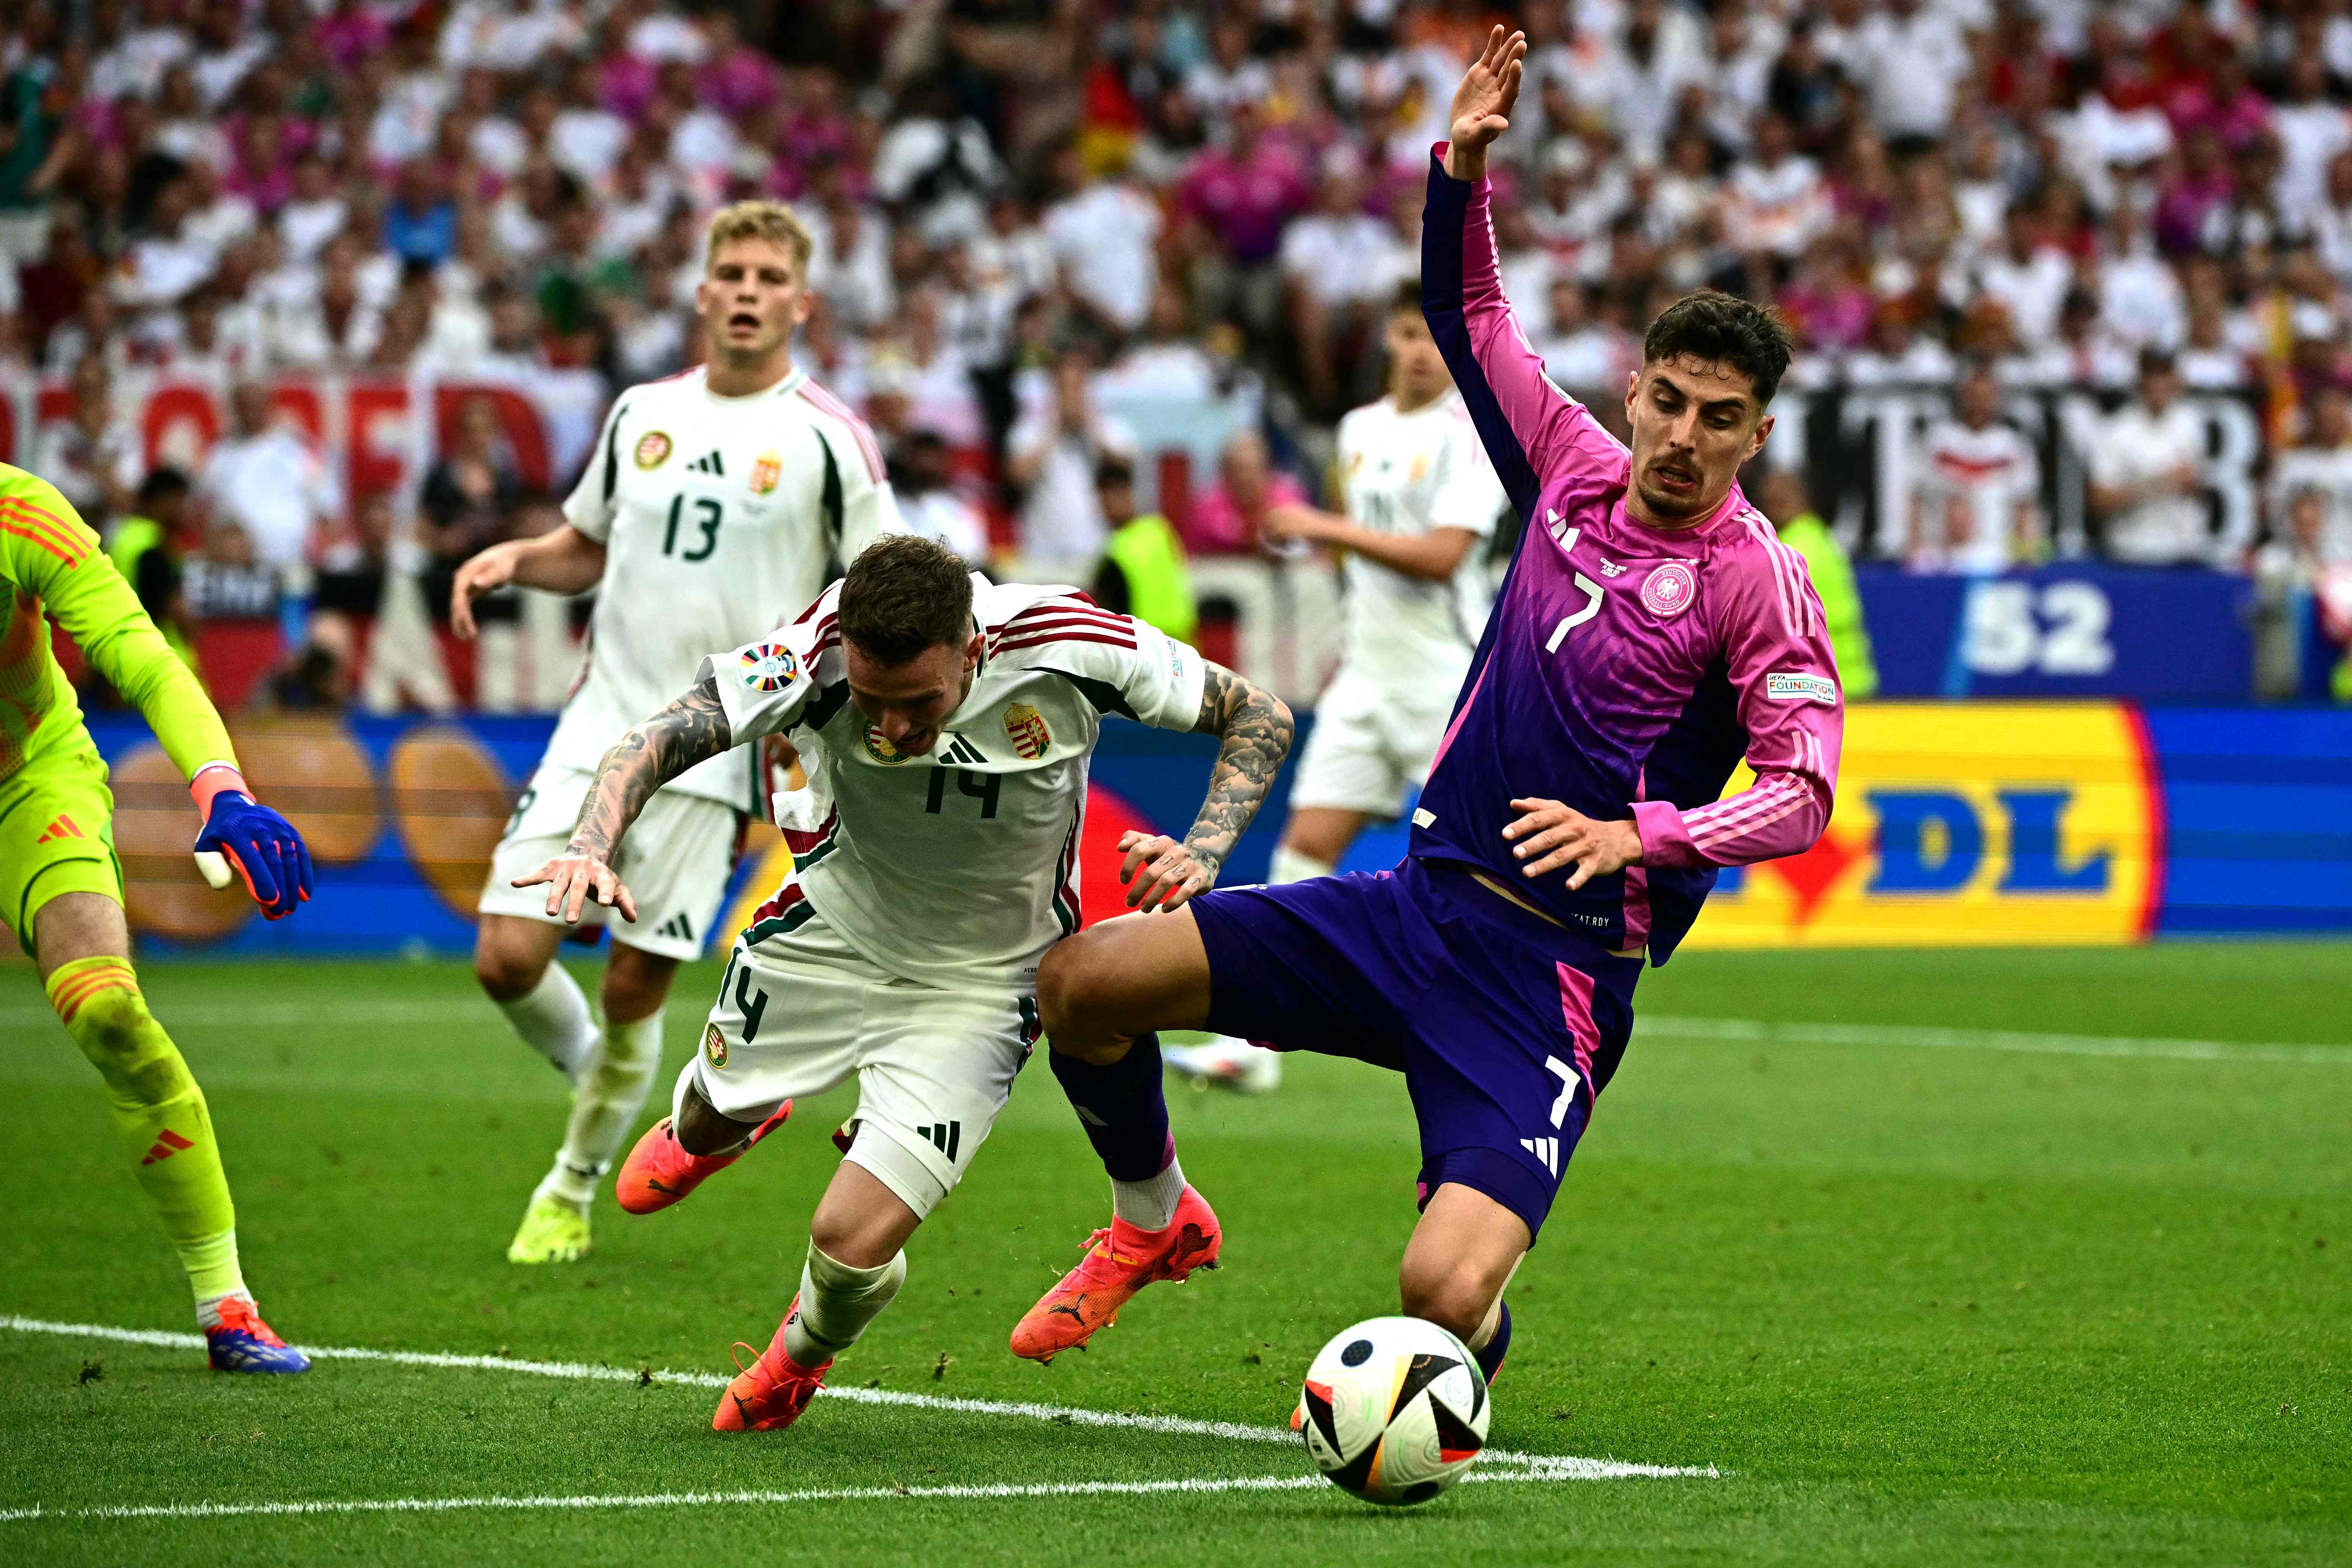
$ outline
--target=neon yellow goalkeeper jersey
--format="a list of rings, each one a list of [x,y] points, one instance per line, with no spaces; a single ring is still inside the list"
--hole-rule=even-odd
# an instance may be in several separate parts
[[[6,780],[43,756],[87,740],[75,692],[50,648],[49,616],[70,636],[87,658],[144,717],[184,778],[214,762],[236,762],[228,736],[206,692],[164,639],[100,546],[99,538],[53,485],[20,468],[0,463],[0,780]]]

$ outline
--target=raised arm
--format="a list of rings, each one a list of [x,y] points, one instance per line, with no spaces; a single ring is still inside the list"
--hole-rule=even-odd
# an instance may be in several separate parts
[[[707,674],[696,686],[651,719],[628,731],[602,759],[582,805],[580,815],[564,853],[530,875],[514,879],[516,888],[550,883],[545,913],[576,924],[589,895],[603,906],[619,908],[625,920],[635,921],[634,898],[611,868],[623,836],[658,788],[697,763],[729,750],[733,742],[715,677]]]
[[[1219,735],[1222,742],[1206,796],[1192,827],[1181,845],[1164,836],[1130,832],[1123,837],[1121,880],[1128,888],[1125,902],[1132,909],[1170,910],[1211,888],[1235,843],[1261,807],[1292,742],[1295,721],[1286,704],[1262,688],[1220,665],[1204,663],[1202,702],[1192,729]]]
[[[1486,168],[1487,146],[1506,129],[1517,95],[1526,38],[1496,27],[1455,95],[1451,141],[1433,152],[1423,223],[1422,283],[1424,315],[1510,500],[1523,520],[1530,517],[1546,479],[1589,474],[1593,493],[1625,481],[1626,452],[1582,407],[1552,384],[1502,292]]]

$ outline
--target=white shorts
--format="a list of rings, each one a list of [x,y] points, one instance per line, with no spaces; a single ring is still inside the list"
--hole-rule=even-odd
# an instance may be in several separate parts
[[[1410,793],[1424,783],[1448,723],[1458,685],[1388,688],[1343,665],[1316,705],[1315,721],[1297,767],[1289,806],[1354,810],[1385,821],[1401,816]]]
[[[688,962],[700,957],[727,893],[741,829],[740,814],[720,802],[667,791],[656,793],[623,837],[615,870],[633,896],[638,913],[635,924],[591,900],[583,907],[582,926],[610,925],[616,941],[648,953]],[[564,923],[545,912],[547,887],[515,888],[509,884],[561,854],[569,841],[593,773],[542,762],[519,802],[496,851],[478,908],[480,913],[513,916],[551,924]]]
[[[746,948],[740,943],[725,974],[692,1068],[694,1085],[713,1109],[736,1121],[763,1121],[782,1101],[825,1092],[856,1073],[860,1097],[848,1159],[866,1168],[924,1218],[954,1189],[1001,1111],[1040,1031],[1034,997],[1004,990],[950,990],[892,975],[859,954],[812,910],[802,924]]]

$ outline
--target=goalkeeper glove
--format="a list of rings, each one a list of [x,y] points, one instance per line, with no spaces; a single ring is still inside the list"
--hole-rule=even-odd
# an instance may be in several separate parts
[[[269,921],[290,915],[298,902],[310,900],[314,880],[310,855],[296,829],[279,814],[257,803],[238,771],[224,763],[202,769],[189,788],[206,822],[194,847],[199,868],[213,887],[226,887],[232,867]]]

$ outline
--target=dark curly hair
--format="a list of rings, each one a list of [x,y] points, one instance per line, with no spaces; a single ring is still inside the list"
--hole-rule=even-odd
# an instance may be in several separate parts
[[[1792,342],[1788,329],[1774,311],[1736,296],[1709,289],[1686,295],[1664,310],[1649,327],[1643,342],[1644,364],[1685,355],[1704,363],[1727,365],[1748,376],[1759,403],[1769,405],[1791,359]]]
[[[968,564],[941,543],[917,534],[889,534],[874,541],[848,566],[838,598],[839,630],[844,639],[885,667],[896,668],[940,645],[961,647],[971,637],[973,592]]]

